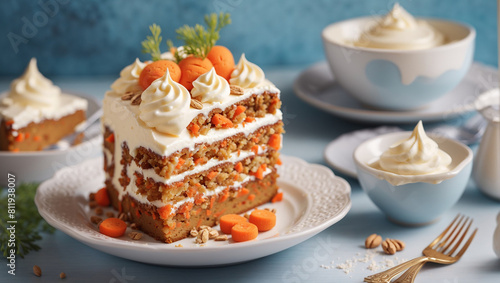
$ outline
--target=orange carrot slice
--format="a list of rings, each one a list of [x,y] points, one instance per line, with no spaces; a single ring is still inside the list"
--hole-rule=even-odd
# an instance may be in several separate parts
[[[117,218],[108,218],[101,222],[99,226],[99,232],[105,235],[112,237],[118,237],[123,236],[127,228],[127,224],[122,220]]]
[[[95,200],[98,205],[105,207],[110,205],[110,201],[108,193],[106,188],[101,188],[95,195]]]
[[[232,239],[236,242],[242,242],[252,240],[256,238],[257,238],[258,234],[259,231],[257,226],[251,223],[245,222],[240,222],[242,223],[238,223],[232,227],[231,231]]]
[[[254,224],[258,227],[258,231],[261,232],[267,231],[272,229],[276,224],[276,215],[270,211],[266,210],[261,210],[257,209],[253,211],[252,211],[249,218],[249,222]]]
[[[249,222],[248,221],[245,217],[235,214],[225,214],[227,215],[223,215],[220,219],[220,225],[219,223],[222,232],[226,234],[231,234],[231,230],[233,226],[239,223]]]

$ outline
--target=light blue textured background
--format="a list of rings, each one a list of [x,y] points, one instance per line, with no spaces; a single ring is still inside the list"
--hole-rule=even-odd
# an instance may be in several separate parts
[[[222,31],[220,43],[230,48],[237,58],[244,51],[250,60],[262,66],[291,65],[305,65],[324,60],[323,50],[320,35],[322,29],[330,23],[354,17],[387,13],[395,0],[274,0],[214,0],[204,1],[190,0],[176,1],[154,0],[131,1],[119,0],[1,0],[0,5],[0,76],[17,76],[23,71],[30,57],[37,57],[41,71],[47,75],[116,75],[123,66],[132,62],[135,57],[149,58],[140,52],[140,43],[148,33],[148,27],[153,21],[162,26],[164,38],[175,38],[175,29],[185,23],[191,25],[202,22],[205,13],[224,11],[232,14],[233,24]],[[400,0],[401,4],[414,15],[450,19],[466,22],[477,28],[475,60],[491,65],[497,66],[497,49],[496,0]],[[14,48],[8,35],[24,37],[25,41]],[[52,3],[46,11],[40,3]],[[36,30],[27,28],[32,23]]]

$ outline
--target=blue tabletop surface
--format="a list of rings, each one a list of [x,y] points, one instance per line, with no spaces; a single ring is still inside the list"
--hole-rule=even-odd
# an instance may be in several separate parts
[[[367,269],[369,263],[357,262],[348,274],[335,266],[350,260],[363,258],[366,252],[363,246],[365,238],[373,232],[386,236],[406,241],[406,249],[396,255],[398,259],[409,259],[419,256],[423,248],[459,213],[464,213],[474,218],[479,231],[469,250],[458,263],[448,266],[426,265],[417,278],[417,282],[439,282],[448,283],[471,282],[500,282],[500,260],[495,255],[492,248],[492,236],[496,223],[495,218],[500,209],[500,203],[484,196],[471,181],[459,202],[435,223],[424,227],[403,227],[389,222],[362,191],[357,180],[343,176],[352,187],[352,209],[342,220],[311,239],[279,253],[245,263],[221,267],[205,268],[176,268],[144,264],[116,257],[93,249],[58,231],[51,235],[45,235],[39,243],[42,248],[39,252],[32,252],[23,259],[18,259],[16,276],[8,275],[5,263],[0,269],[0,282],[276,282],[362,282],[362,278],[374,272]],[[283,154],[296,156],[312,163],[324,164],[323,149],[331,141],[343,133],[374,126],[346,121],[323,112],[304,103],[295,96],[292,89],[293,81],[306,66],[281,69],[265,69],[267,77],[281,89],[286,132],[284,139]],[[54,79],[54,82],[64,89],[85,93],[101,98],[114,78],[72,79]],[[396,257],[386,256],[380,253],[373,258],[379,265],[388,260],[396,261]],[[33,275],[32,268],[35,264],[42,268],[43,274],[40,278]],[[0,90],[8,89],[8,81],[0,81]],[[68,276],[63,281],[59,279],[59,272],[65,272]]]

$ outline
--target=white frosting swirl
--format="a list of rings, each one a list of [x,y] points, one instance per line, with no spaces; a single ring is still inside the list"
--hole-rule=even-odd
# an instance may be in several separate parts
[[[397,3],[396,3],[388,14],[368,30],[362,33],[358,40],[353,44],[356,46],[374,48],[407,50],[426,49],[445,44],[445,39],[443,35],[429,24],[423,20],[417,20],[405,10]]]
[[[193,88],[191,92],[192,97],[197,99],[203,102],[211,103],[212,102],[220,102],[230,95],[230,90],[229,83],[222,77],[216,74],[215,68],[213,66],[210,71],[198,77],[193,83]]]
[[[434,173],[441,173],[449,171],[448,165],[450,165],[452,159],[447,153],[438,148],[438,144],[426,135],[421,120],[419,122],[408,139],[392,146],[381,155],[379,162],[380,167],[386,171],[402,175],[420,175]]]
[[[254,87],[258,85],[265,80],[265,76],[263,70],[257,65],[246,60],[244,53],[241,56],[239,61],[232,73],[230,80],[230,84],[235,85],[245,88],[250,88]]]
[[[137,58],[133,64],[129,65],[123,69],[120,73],[120,77],[111,85],[111,89],[115,91],[115,93],[122,94],[126,92],[131,91],[137,89],[141,89],[138,83],[140,75],[146,64],[142,62]]]
[[[50,80],[44,77],[39,71],[37,67],[37,62],[35,58],[32,58],[25,72],[22,76],[11,83],[11,87],[8,98],[14,103],[16,103],[20,105],[36,107],[57,107],[60,101],[61,89],[53,84]]]
[[[143,92],[141,97],[142,101],[139,107],[139,117],[148,126],[155,129],[159,132],[176,136],[180,134],[189,124],[193,120],[191,116],[185,114],[190,108],[191,97],[189,92],[185,87],[171,79],[168,69],[164,76],[156,80]]]

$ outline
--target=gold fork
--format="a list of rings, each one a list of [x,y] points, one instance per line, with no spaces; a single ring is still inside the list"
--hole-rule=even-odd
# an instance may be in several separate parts
[[[364,278],[364,282],[389,282],[396,276],[403,271],[411,267],[416,266],[400,277],[397,282],[414,282],[406,280],[413,280],[420,269],[426,262],[433,262],[443,264],[451,264],[459,260],[471,243],[477,231],[477,227],[461,249],[454,257],[453,254],[458,248],[464,239],[472,223],[472,219],[459,214],[455,218],[449,226],[435,239],[423,251],[424,256],[413,259],[380,273],[374,274]],[[449,251],[448,250],[457,239],[459,239]],[[452,230],[447,236],[447,234],[450,229]],[[462,230],[466,227],[465,231]]]

